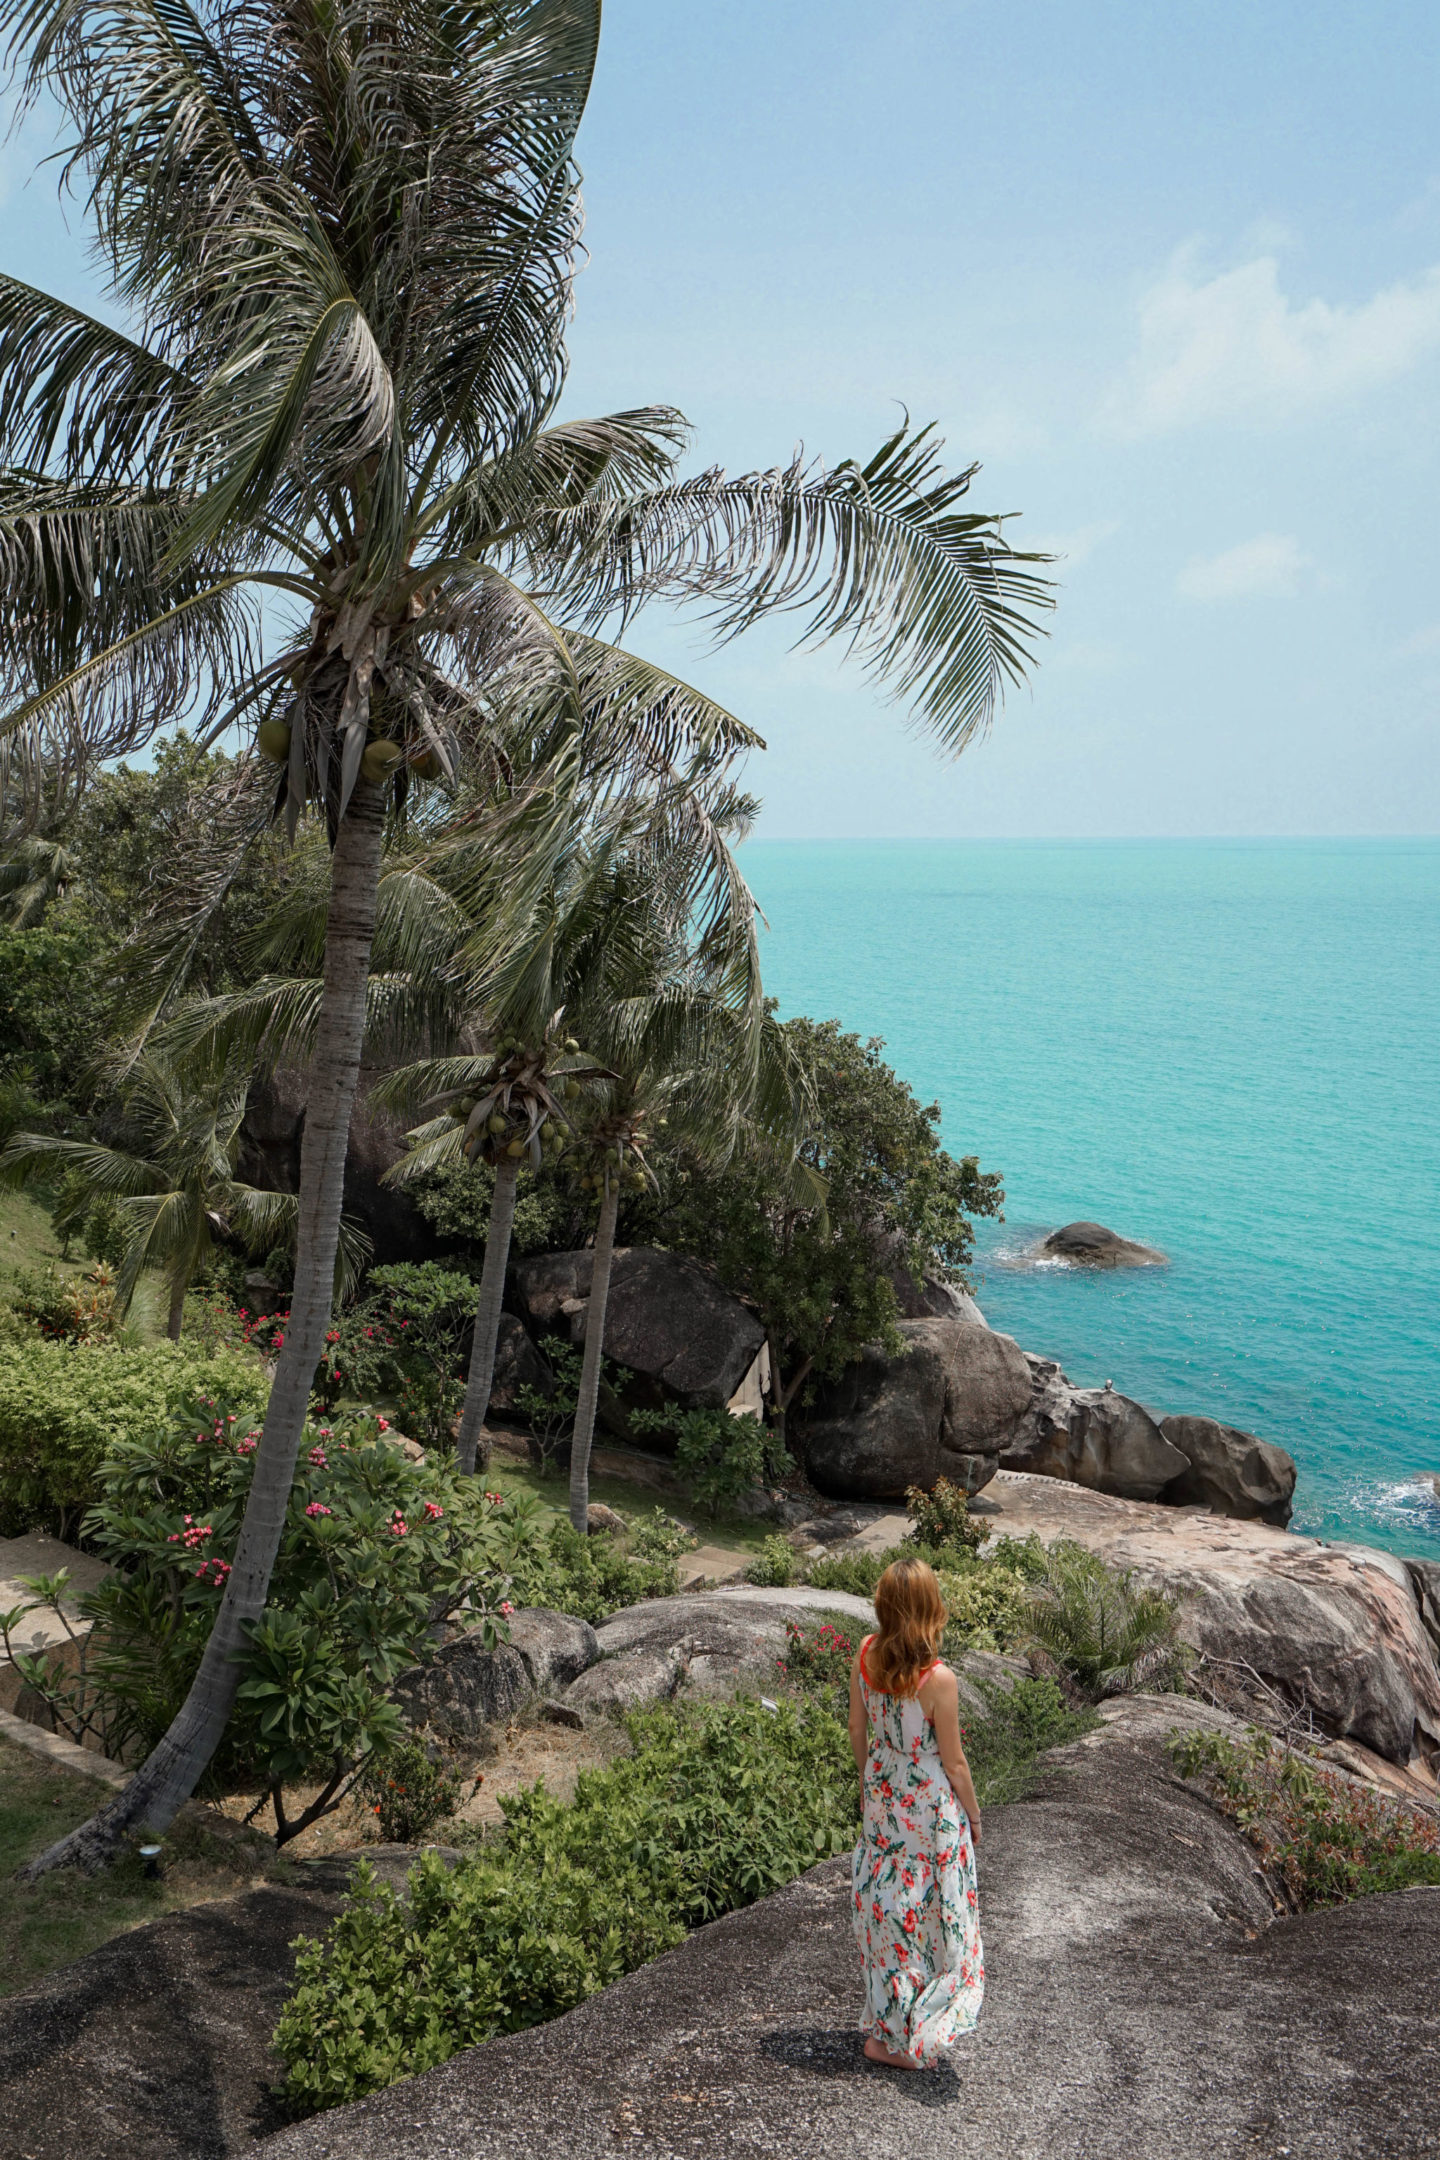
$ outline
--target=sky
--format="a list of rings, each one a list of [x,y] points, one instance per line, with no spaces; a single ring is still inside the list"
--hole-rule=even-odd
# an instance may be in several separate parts
[[[1440,9],[1403,0],[1168,7],[1131,0],[1024,0],[1004,10],[960,0],[731,0],[726,8],[608,0],[599,70],[580,138],[590,259],[578,286],[568,413],[672,402],[695,424],[694,462],[746,469],[788,461],[797,443],[828,462],[872,453],[902,413],[939,424],[953,465],[980,461],[973,506],[1017,515],[1011,542],[1056,553],[1057,604],[1028,684],[1009,695],[989,738],[949,764],[834,648],[794,654],[777,625],[716,653],[696,627],[642,616],[631,641],[720,697],[767,738],[746,779],[763,798],[762,837],[1434,833],[1440,830],[1440,543],[1436,425],[1440,394]],[[59,216],[50,179],[25,180],[41,142],[33,125],[8,144],[0,171],[0,264],[80,299],[93,290],[78,231]]]

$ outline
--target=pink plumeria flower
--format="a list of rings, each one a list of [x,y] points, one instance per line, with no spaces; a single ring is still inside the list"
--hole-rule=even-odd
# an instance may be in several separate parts
[[[305,1513],[308,1518],[330,1517],[333,1513],[333,1509],[315,1500],[306,1506]]]
[[[501,1602],[499,1609],[500,1614],[507,1619],[513,1615],[516,1609],[511,1601],[506,1600]]]

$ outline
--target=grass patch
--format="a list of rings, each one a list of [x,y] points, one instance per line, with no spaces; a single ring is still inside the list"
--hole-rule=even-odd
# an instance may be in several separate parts
[[[0,1296],[8,1287],[8,1279],[15,1271],[39,1269],[51,1264],[76,1268],[81,1264],[78,1246],[72,1244],[70,1261],[62,1260],[61,1244],[54,1232],[48,1212],[26,1193],[14,1191],[0,1191]]]
[[[166,1841],[166,1873],[161,1880],[147,1880],[137,1855],[127,1855],[111,1870],[91,1880],[65,1869],[28,1886],[15,1881],[15,1871],[65,1832],[81,1824],[110,1794],[110,1788],[49,1764],[25,1750],[0,1739],[0,1996],[18,1993],[127,1930],[174,1910],[240,1890],[261,1871],[269,1855],[250,1837],[210,1835],[200,1825],[180,1822]]]
[[[589,1479],[589,1497],[592,1504],[602,1504],[629,1518],[649,1512],[657,1505],[689,1522],[702,1543],[735,1551],[739,1559],[758,1554],[776,1527],[771,1522],[721,1513],[715,1518],[699,1517],[692,1501],[684,1494],[601,1474]],[[497,1454],[493,1454],[482,1478],[488,1487],[506,1492],[523,1490],[533,1495],[550,1515],[568,1520],[568,1478],[564,1474],[546,1477],[537,1469]]]

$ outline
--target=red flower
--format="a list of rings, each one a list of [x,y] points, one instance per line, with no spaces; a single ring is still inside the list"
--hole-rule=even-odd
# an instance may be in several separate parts
[[[913,1934],[916,1930],[918,1923],[917,1916],[914,1910],[910,1909],[903,1915],[902,1926],[907,1934]]]

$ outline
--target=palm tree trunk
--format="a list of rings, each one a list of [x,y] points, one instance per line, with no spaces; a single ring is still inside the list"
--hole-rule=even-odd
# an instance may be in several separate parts
[[[358,1078],[382,842],[382,798],[379,790],[361,781],[336,838],[327,924],[323,995],[303,1133],[294,1292],[231,1574],[195,1679],[170,1728],[118,1798],[27,1866],[26,1880],[68,1863],[92,1873],[107,1862],[128,1832],[138,1826],[162,1833],[194,1790],[222,1738],[242,1675],[237,1659],[245,1645],[247,1626],[262,1614],[283,1527],[311,1387],[331,1312],[349,1126]]]
[[[466,1390],[458,1431],[457,1466],[459,1473],[470,1476],[476,1470],[478,1437],[487,1415],[493,1380],[504,1286],[516,1200],[519,1163],[505,1159],[496,1166],[491,1216],[489,1221]]]
[[[573,1435],[570,1474],[570,1520],[580,1535],[588,1534],[588,1473],[598,1402],[607,1305],[619,1201],[618,1183],[609,1179],[602,1201],[595,1239],[591,1287],[587,1308],[583,1359]]]
[[[187,1286],[187,1282],[182,1278],[172,1284],[167,1329],[168,1339],[176,1342],[180,1341],[183,1319],[183,1310]]]

